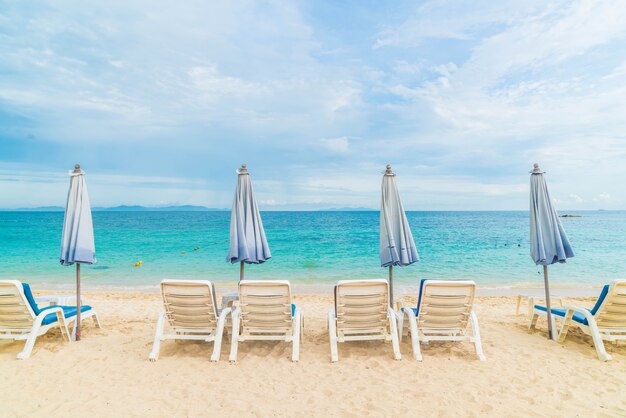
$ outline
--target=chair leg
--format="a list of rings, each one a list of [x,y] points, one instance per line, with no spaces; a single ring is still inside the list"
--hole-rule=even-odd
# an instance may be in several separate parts
[[[566,314],[563,320],[561,328],[558,334],[557,339],[559,343],[563,343],[566,338],[568,332],[571,324],[572,318],[574,312],[572,311],[568,311],[570,312],[566,312]]]
[[[300,337],[301,327],[300,329],[301,324],[302,312],[297,307],[294,318],[292,346],[292,362],[299,362],[299,351]]]
[[[522,299],[521,295],[519,295],[517,296],[516,307],[516,315],[519,315],[519,312],[521,303],[521,299]]]
[[[390,329],[392,340],[392,345],[394,352],[394,358],[397,360],[401,360],[401,355],[399,343],[398,332],[396,320],[396,316],[395,311],[390,307],[388,313]]]
[[[529,330],[531,330],[535,328],[538,318],[538,314],[535,312],[533,312],[531,316],[531,317],[529,325]]]
[[[528,297],[527,303],[528,313],[528,317],[531,318],[534,312],[535,301],[534,297],[530,296],[532,297]]]
[[[23,351],[16,355],[16,359],[26,359],[30,357],[35,342],[39,331],[40,326],[36,323],[27,338]]]
[[[337,362],[338,360],[337,334],[335,320],[335,313],[333,309],[330,309],[328,315],[328,322],[329,336],[331,356],[331,362]]]
[[[232,328],[231,345],[231,349],[229,359],[230,362],[235,362],[237,359],[238,344],[239,336],[239,328],[240,322],[239,314],[240,312],[238,308],[232,313]]]
[[[398,333],[398,338],[400,344],[402,342],[403,334],[404,318],[404,314],[403,310],[401,310],[396,313],[396,318]]]
[[[608,361],[612,360],[612,356],[607,353],[605,349],[604,343],[601,336],[598,328],[595,319],[591,318],[591,320],[588,320],[589,324],[589,328],[598,357],[602,361]]]
[[[210,359],[213,363],[219,361],[221,353],[222,341],[226,319],[227,315],[231,312],[231,308],[224,308],[220,314],[218,320],[217,327],[215,333],[214,346],[212,354]]]
[[[68,342],[71,342],[72,339],[68,329],[67,322],[62,312],[57,312],[57,319],[62,336],[62,338]]]
[[[161,340],[163,335],[163,332],[166,316],[165,310],[159,316],[157,323],[155,335],[153,343],[153,348],[149,356],[149,361],[156,361],[159,356]]]
[[[101,325],[98,314],[94,310],[92,317],[94,321],[95,326],[98,328],[102,328]]]
[[[408,318],[412,347],[414,355],[416,361],[422,361],[423,359],[421,352],[418,332],[416,319],[412,311],[405,310],[405,314]]]
[[[472,324],[472,328],[474,336],[474,341],[476,353],[480,361],[485,361],[486,359],[483,352],[482,345],[477,317],[474,311],[472,311],[470,316]]]

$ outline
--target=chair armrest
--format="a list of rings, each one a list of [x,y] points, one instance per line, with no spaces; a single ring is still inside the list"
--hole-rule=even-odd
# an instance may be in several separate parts
[[[570,317],[574,314],[572,313],[578,313],[584,316],[587,320],[588,322],[595,321],[594,317],[588,309],[582,307],[576,306],[568,306],[563,308],[566,311],[565,318],[572,318]]]
[[[44,318],[48,315],[52,313],[57,313],[57,319],[60,313],[61,318],[65,319],[64,313],[61,307],[55,307],[53,308],[48,308],[42,311],[37,315],[35,319],[35,323],[36,325],[40,325]]]

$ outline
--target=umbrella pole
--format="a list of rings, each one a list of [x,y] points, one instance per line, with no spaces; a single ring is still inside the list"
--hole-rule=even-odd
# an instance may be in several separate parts
[[[393,265],[390,265],[389,268],[389,285],[390,299],[389,301],[390,307],[394,308],[393,307],[393,300],[394,302],[393,295]]]
[[[75,336],[75,341],[80,341],[80,330],[81,308],[80,282],[80,263],[76,263],[76,287],[77,291],[76,298],[76,305],[77,309],[76,313]]]
[[[548,274],[548,267],[544,265],[543,267],[544,275],[545,293],[545,297],[547,313],[548,329],[549,339],[554,339],[554,331],[552,327],[552,323],[551,304],[549,287]]]
[[[242,281],[244,278],[244,263],[242,260],[240,263],[240,279],[238,280]]]

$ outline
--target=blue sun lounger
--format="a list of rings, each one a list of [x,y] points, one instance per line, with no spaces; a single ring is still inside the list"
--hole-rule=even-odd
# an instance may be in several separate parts
[[[552,316],[562,322],[561,330],[558,335],[558,341],[563,343],[570,327],[575,326],[592,337],[599,359],[607,362],[613,358],[606,352],[603,341],[617,342],[626,340],[626,280],[615,280],[610,284],[605,285],[594,307],[590,309],[574,306],[569,306],[561,309],[551,308]],[[546,316],[547,307],[540,305],[535,305],[529,328],[533,330],[539,316]]]
[[[0,280],[0,339],[17,340],[26,340],[24,350],[17,355],[17,359],[27,359],[30,355],[37,337],[47,333],[51,328],[59,327],[64,339],[70,342],[71,338],[67,327],[73,320],[75,327],[76,311],[76,306],[51,306],[39,308],[28,284],[13,280]],[[93,317],[96,324],[99,328],[100,326],[97,314],[88,304],[80,307],[82,318]]]

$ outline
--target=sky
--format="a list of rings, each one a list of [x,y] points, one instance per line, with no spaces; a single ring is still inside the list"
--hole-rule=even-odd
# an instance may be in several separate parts
[[[626,209],[626,3],[622,1],[411,1],[393,0],[210,1],[112,0],[102,2],[0,0],[0,208],[64,205],[69,181],[67,173],[77,161],[85,169],[92,206],[131,204],[151,206],[192,204],[225,209],[231,205],[238,166],[247,162],[261,210],[310,210],[345,207],[379,208],[382,173],[389,162],[393,166],[406,210],[522,210],[528,208],[529,171],[537,161],[546,173],[551,195],[559,209]]]

